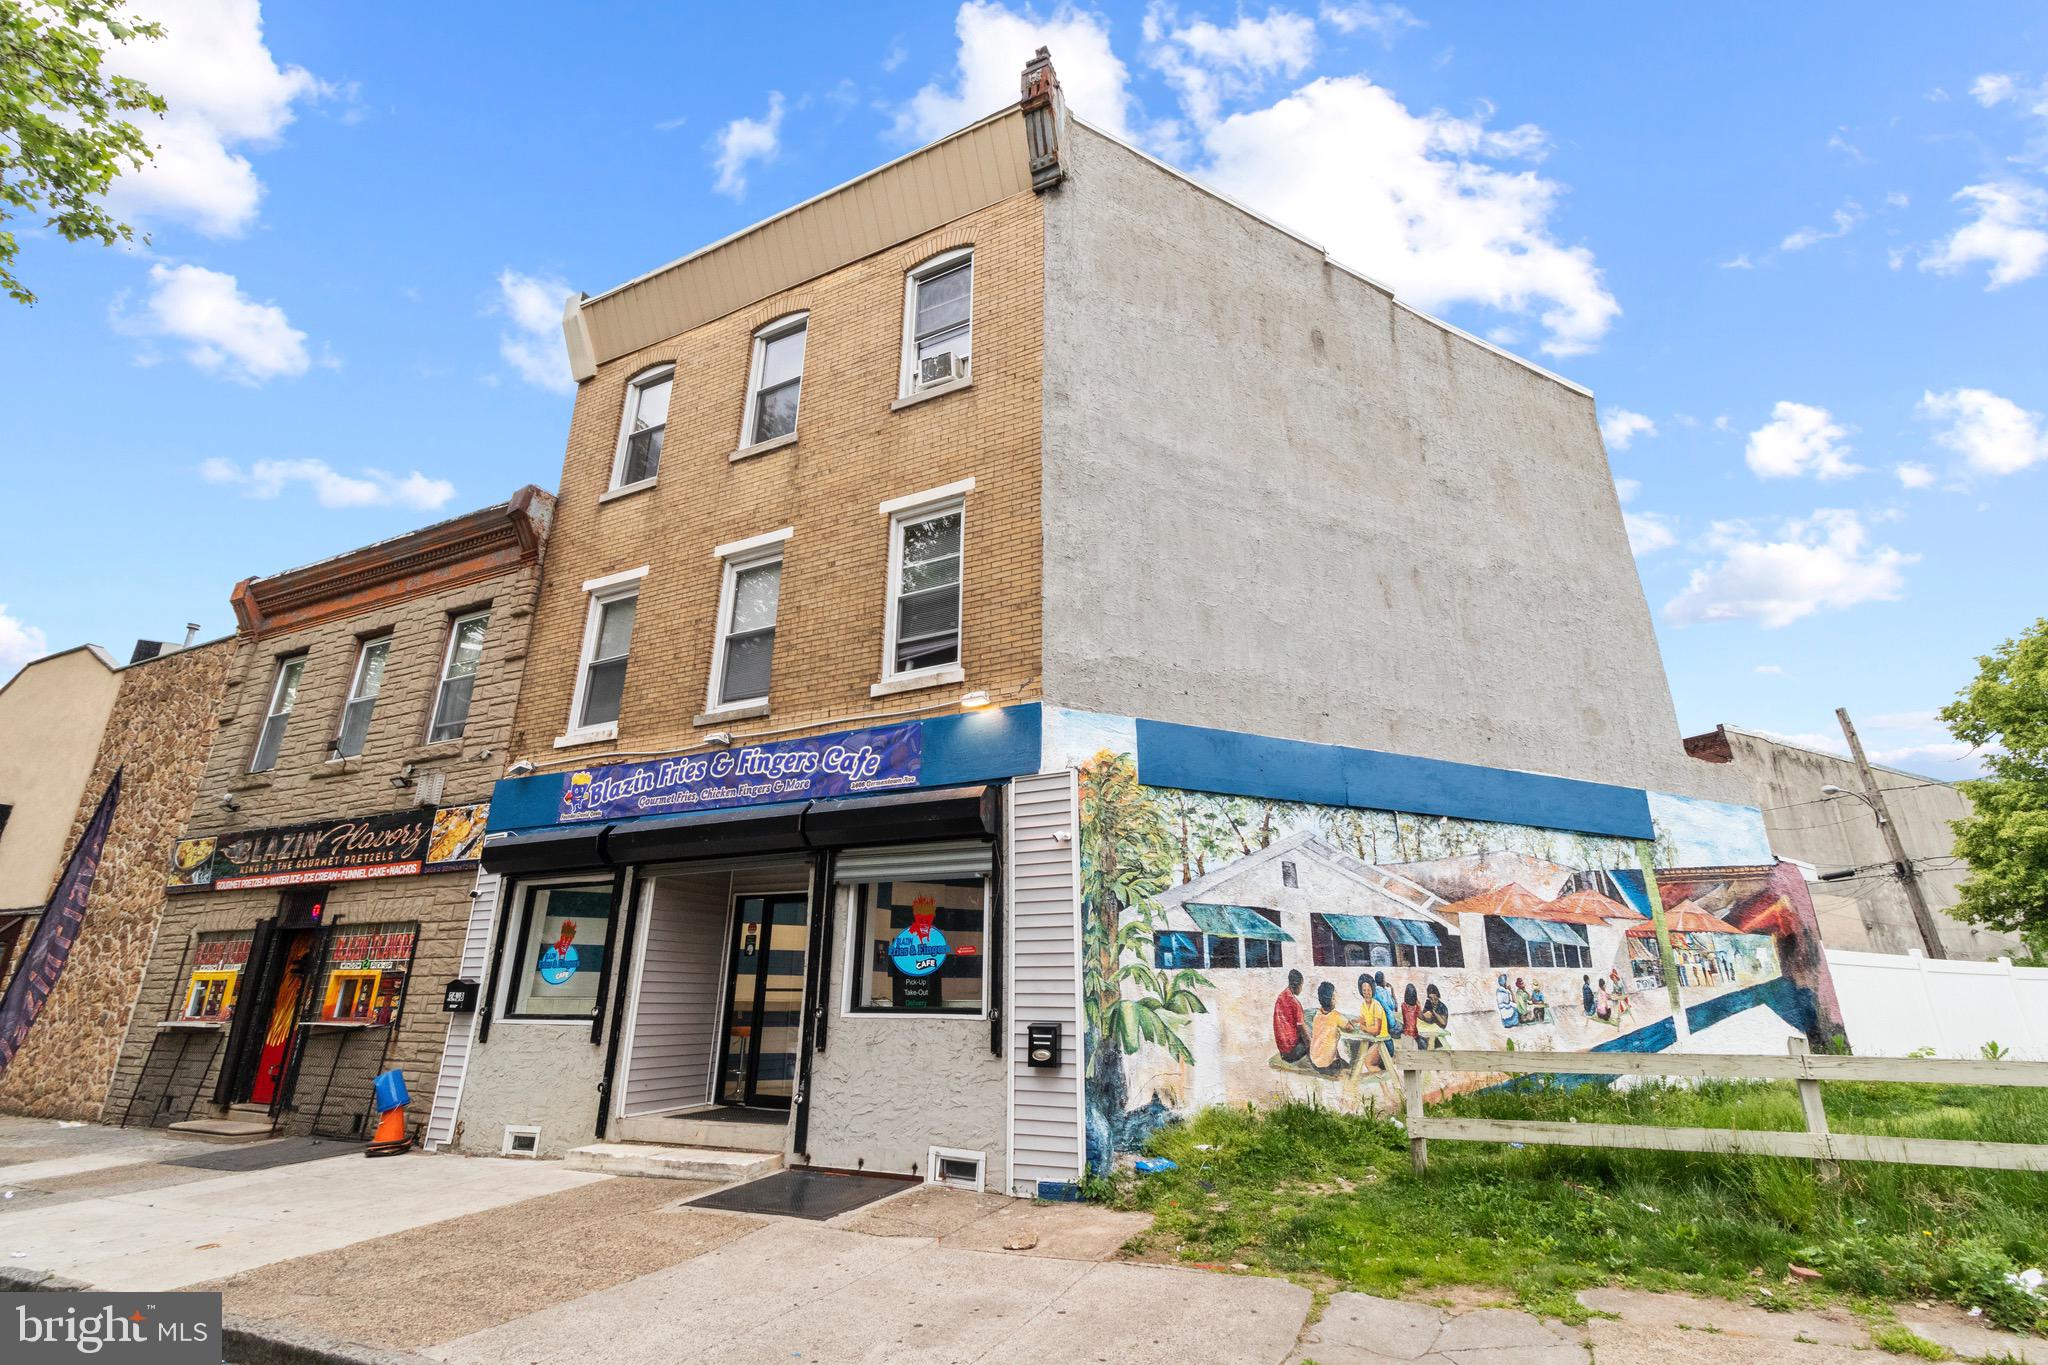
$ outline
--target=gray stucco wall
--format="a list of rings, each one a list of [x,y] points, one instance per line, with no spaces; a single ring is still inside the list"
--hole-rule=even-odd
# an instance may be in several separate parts
[[[812,1060],[808,1142],[811,1165],[923,1174],[930,1146],[987,1153],[984,1175],[988,1190],[1002,1190],[1006,1160],[1007,1097],[1003,1059],[991,1054],[989,1021],[971,1017],[929,1018],[841,1013],[847,996],[845,947],[850,936],[844,891],[835,898],[835,945],[826,1050]]]
[[[591,1044],[588,1019],[565,1023],[495,1019],[488,1039],[470,1052],[454,1145],[468,1153],[496,1155],[501,1149],[505,1125],[540,1125],[540,1156],[558,1157],[575,1147],[594,1142],[599,1084],[606,1047]]]
[[[1558,774],[1721,799],[1742,799],[1741,784],[1684,754],[1663,669],[1589,397],[1396,305],[1386,292],[1326,262],[1323,254],[1071,121],[1062,146],[1069,179],[1046,198],[1044,442],[1044,695],[1060,705]]]
[[[1826,784],[1861,793],[1863,785],[1852,761],[1725,727],[1732,769],[1751,787],[1751,801],[1763,809],[1773,849],[1779,856],[1811,864],[1821,870],[1889,864],[1889,854],[1870,810],[1851,796],[1822,801],[1818,790]],[[1947,783],[1872,765],[1907,854],[1921,869],[1920,880],[1931,906],[1938,912],[1942,943],[1950,957],[1983,960],[2025,952],[2021,940],[1950,918],[1967,865],[1941,863],[1953,853],[1954,841],[1949,822],[1970,814],[1969,799]],[[1923,947],[1920,935],[1898,880],[1882,873],[1813,887],[1817,909],[1824,897],[1843,901],[1846,915],[1821,914],[1823,936],[1830,947],[1902,954]]]

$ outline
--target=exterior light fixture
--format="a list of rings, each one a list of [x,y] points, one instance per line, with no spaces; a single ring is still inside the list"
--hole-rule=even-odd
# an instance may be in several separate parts
[[[222,794],[218,803],[221,808],[228,811],[235,811],[239,809],[239,803],[231,792]]]
[[[991,701],[990,694],[985,690],[978,689],[965,693],[959,700],[959,704],[963,709],[974,710],[988,707]]]
[[[394,789],[403,790],[414,786],[413,765],[407,764],[396,774],[389,779],[390,784]]]
[[[733,735],[728,731],[715,731],[704,736],[704,743],[717,747],[729,747],[733,741]]]
[[[536,770],[536,766],[530,759],[519,758],[507,767],[507,777],[523,777],[531,774]]]

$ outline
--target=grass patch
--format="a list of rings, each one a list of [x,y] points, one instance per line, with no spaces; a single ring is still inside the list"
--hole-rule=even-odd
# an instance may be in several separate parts
[[[1953,1353],[1944,1347],[1903,1327],[1892,1326],[1876,1329],[1872,1334],[1872,1342],[1881,1349],[1896,1354],[1917,1356],[1930,1361],[1943,1361],[1952,1358]]]
[[[1150,1241],[1192,1261],[1234,1262],[1385,1296],[1456,1283],[1500,1288],[1531,1310],[1582,1322],[1576,1291],[1604,1283],[1715,1294],[1775,1309],[1822,1296],[1889,1302],[1938,1299],[1980,1309],[1991,1322],[2016,1331],[2048,1332],[2048,1305],[2005,1283],[2005,1273],[2048,1263],[2048,1175],[1854,1163],[1826,1182],[1805,1162],[1786,1159],[1434,1142],[1425,1179],[1409,1174],[1405,1132],[1388,1121],[1295,1104],[1267,1111],[1216,1108],[1158,1134],[1149,1150],[1179,1163],[1175,1172],[1096,1183],[1093,1197],[1157,1215]],[[1624,1091],[1528,1081],[1447,1101],[1438,1112],[1469,1116],[1794,1131],[1802,1127],[1798,1097],[1791,1083],[1719,1082]],[[1823,1091],[1834,1130],[2028,1143],[2048,1129],[2048,1093],[2020,1090],[1837,1084]],[[1822,1271],[1821,1282],[1783,1283],[1793,1262]]]

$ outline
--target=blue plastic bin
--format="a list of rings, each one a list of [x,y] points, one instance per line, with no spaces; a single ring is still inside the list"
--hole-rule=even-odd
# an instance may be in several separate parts
[[[409,1095],[402,1072],[396,1068],[377,1075],[374,1084],[375,1108],[380,1113],[403,1107],[409,1103]]]

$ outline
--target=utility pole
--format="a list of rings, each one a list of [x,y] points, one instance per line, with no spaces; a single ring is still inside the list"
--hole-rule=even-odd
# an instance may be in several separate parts
[[[1927,956],[1939,959],[1947,956],[1940,939],[1937,923],[1928,905],[1916,871],[1904,848],[1852,721],[1845,708],[1837,708],[1836,714],[1861,778],[1867,799],[1875,817],[1918,928]]]

